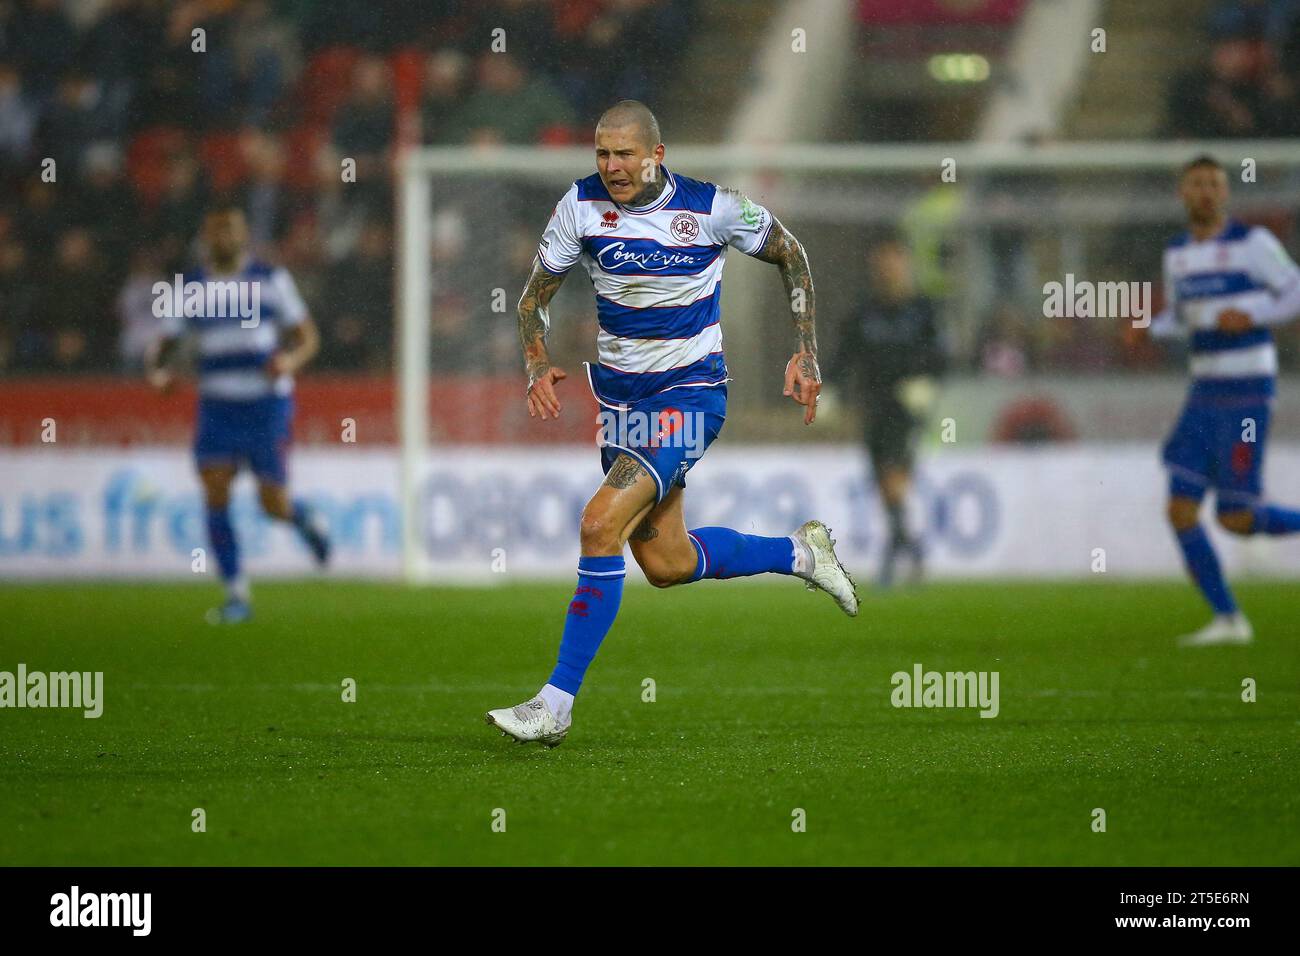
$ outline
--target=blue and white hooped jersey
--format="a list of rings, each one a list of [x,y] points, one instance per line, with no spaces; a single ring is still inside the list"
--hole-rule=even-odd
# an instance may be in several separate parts
[[[668,389],[717,386],[728,381],[720,327],[721,276],[728,244],[751,256],[762,249],[772,228],[772,214],[739,193],[673,173],[662,166],[667,185],[654,202],[642,207],[626,207],[612,200],[597,173],[576,181],[557,205],[538,247],[538,260],[552,274],[563,274],[581,259],[595,287],[599,325],[598,362],[589,368],[593,390],[600,401],[614,405],[627,405]]]
[[[280,375],[273,380],[266,375],[264,365],[279,346],[282,331],[304,322],[309,313],[288,270],[248,259],[236,274],[216,276],[203,269],[183,275],[185,296],[162,316],[165,335],[191,334],[196,342],[199,396],[230,401],[252,401],[273,395],[286,396],[293,391],[291,375]],[[205,294],[201,300],[194,294],[201,288]],[[246,317],[255,306],[255,320]]]
[[[1197,242],[1186,232],[1169,243],[1163,261],[1166,307],[1190,334],[1192,387],[1194,398],[1266,398],[1273,394],[1278,359],[1270,327],[1256,327],[1237,335],[1217,331],[1217,317],[1225,309],[1236,309],[1252,314],[1300,281],[1300,270],[1270,231],[1231,220],[1217,237]]]

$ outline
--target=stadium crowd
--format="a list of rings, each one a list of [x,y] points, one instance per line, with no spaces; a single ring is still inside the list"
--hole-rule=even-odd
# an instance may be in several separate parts
[[[1300,0],[1222,0],[1214,5],[1204,27],[1207,41],[1204,58],[1170,85],[1167,106],[1167,132],[1174,137],[1203,138],[1259,138],[1300,136]]]
[[[322,368],[386,370],[391,367],[393,306],[393,159],[402,144],[565,144],[581,141],[610,94],[659,100],[699,9],[695,0],[264,0],[0,0],[0,374],[134,371],[156,332],[151,286],[195,263],[199,219],[211,200],[235,197],[246,207],[257,253],[289,266],[322,329]],[[554,189],[504,191],[459,184],[453,201],[441,202],[433,220],[435,365],[465,371],[518,371],[515,330],[491,313],[491,298],[467,290],[505,288],[510,296],[527,271],[541,223],[519,211],[550,208]],[[1207,20],[1207,63],[1177,81],[1169,92],[1169,132],[1178,136],[1300,136],[1300,0],[1223,0]],[[1044,320],[1013,295],[993,304],[963,364],[990,375],[1015,376],[1045,369],[1088,371],[1177,363],[1164,352],[1133,353],[1115,329],[1105,336],[1075,320]],[[888,19],[896,3],[864,4],[859,15]],[[578,343],[590,337],[590,315],[564,330]],[[340,163],[355,160],[357,181],[344,183]],[[488,52],[496,29],[504,30],[505,52]],[[1006,0],[998,15],[1012,19],[1024,4]],[[1284,361],[1294,363],[1296,350],[1283,334]],[[488,233],[496,256],[483,254]]]
[[[108,371],[137,368],[154,330],[151,284],[194,263],[196,229],[210,200],[234,197],[245,205],[257,251],[290,267],[322,327],[322,365],[335,369],[386,368],[390,361],[393,302],[392,172],[395,150],[403,144],[571,143],[603,106],[609,88],[646,97],[684,47],[674,39],[690,22],[695,0],[366,0],[78,0],[0,0],[0,373]],[[437,226],[433,268],[453,272],[464,255],[463,227],[452,217]],[[448,335],[467,328],[469,307],[451,298],[434,310]],[[356,183],[343,183],[342,159],[356,160]],[[489,52],[494,36],[504,40],[505,51]]]

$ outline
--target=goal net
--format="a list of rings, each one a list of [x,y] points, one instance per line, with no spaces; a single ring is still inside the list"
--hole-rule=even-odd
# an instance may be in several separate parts
[[[732,250],[723,278],[722,324],[731,378],[726,445],[761,451],[860,445],[860,410],[836,381],[854,357],[837,353],[842,330],[856,318],[870,281],[867,250],[882,236],[898,236],[910,247],[917,291],[933,300],[941,316],[951,375],[932,416],[959,422],[966,445],[998,440],[1008,406],[1046,393],[1072,421],[1070,438],[1093,442],[1141,442],[1148,457],[1182,391],[1181,365],[1163,352],[1132,347],[1125,330],[1144,308],[1159,304],[1161,251],[1184,221],[1174,182],[1179,167],[1198,152],[1213,152],[1229,171],[1235,215],[1270,227],[1287,241],[1300,161],[1288,143],[1062,144],[1029,148],[952,144],[670,149],[664,163],[676,172],[738,188],[771,210],[804,244],[814,272],[817,324],[828,399],[816,429],[805,429],[780,392],[782,371],[795,343],[777,270]],[[566,411],[558,423],[529,420],[514,308],[553,207],[575,179],[594,173],[594,155],[586,148],[413,149],[402,157],[397,198],[399,231],[397,380],[405,576],[410,580],[489,575],[496,570],[546,570],[571,549],[578,512],[600,476],[594,448],[594,409],[581,363],[594,358],[597,325],[591,283],[576,266],[551,306],[550,353],[570,377],[560,388]],[[722,518],[776,526],[794,512],[791,495],[776,487],[750,485],[740,470],[734,488],[720,488],[714,498],[762,497],[761,513],[712,502]],[[1134,283],[1135,299],[1100,302],[1089,315],[1050,316],[1045,290],[1051,282],[1071,291],[1081,284]],[[1295,365],[1294,337],[1283,332],[1284,369]],[[582,474],[573,483],[556,478],[575,461]],[[1072,396],[1072,387],[1090,403],[1086,412]]]

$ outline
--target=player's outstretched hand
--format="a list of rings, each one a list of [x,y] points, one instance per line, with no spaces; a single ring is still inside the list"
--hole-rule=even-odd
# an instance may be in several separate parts
[[[167,368],[151,368],[146,375],[146,379],[151,386],[162,394],[167,394],[172,391],[175,383],[174,374]]]
[[[558,418],[561,410],[561,405],[555,389],[555,384],[568,377],[564,371],[556,367],[549,367],[534,380],[528,389],[527,400],[530,417],[540,416],[544,421],[549,417]]]
[[[1229,308],[1220,312],[1217,317],[1217,323],[1220,331],[1231,334],[1239,334],[1248,331],[1252,325],[1252,320],[1249,314],[1238,309]]]
[[[784,388],[783,394],[791,397],[799,404],[805,406],[804,420],[806,425],[811,425],[815,419],[817,402],[821,387],[820,375],[815,356],[808,352],[801,351],[794,354],[786,366]]]

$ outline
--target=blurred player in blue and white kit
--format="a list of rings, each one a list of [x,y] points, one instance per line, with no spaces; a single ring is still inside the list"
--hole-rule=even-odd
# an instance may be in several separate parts
[[[1262,497],[1262,475],[1278,361],[1271,328],[1300,315],[1300,270],[1268,229],[1247,226],[1227,217],[1228,183],[1224,168],[1211,157],[1193,159],[1183,170],[1179,189],[1188,215],[1189,229],[1170,243],[1163,256],[1166,307],[1152,322],[1150,332],[1157,337],[1190,336],[1191,385],[1183,411],[1162,452],[1169,474],[1168,514],[1189,573],[1215,613],[1209,625],[1181,640],[1190,646],[1249,642],[1253,636],[1251,625],[1234,600],[1210,540],[1199,520],[1200,503],[1208,490],[1214,489],[1218,524],[1236,535],[1285,535],[1300,532],[1300,511],[1266,503]]]
[[[293,419],[293,377],[317,352],[320,337],[288,271],[259,262],[247,255],[248,230],[243,211],[233,205],[210,209],[204,220],[205,267],[182,277],[183,291],[161,309],[165,335],[148,363],[148,378],[157,388],[168,390],[175,379],[170,366],[182,336],[192,336],[197,351],[198,393],[194,455],[205,493],[207,536],[226,588],[226,600],[217,613],[220,621],[235,623],[251,615],[250,595],[229,513],[230,487],[240,467],[246,465],[257,479],[262,507],[269,516],[291,523],[322,566],[329,557],[329,542],[317,517],[305,502],[292,500],[287,489],[287,458]]]
[[[606,481],[587,504],[581,517],[578,586],[569,605],[555,671],[535,697],[517,706],[490,711],[486,720],[517,740],[557,745],[569,731],[574,697],[619,608],[625,574],[624,547],[630,542],[633,555],[651,583],[663,588],[707,578],[731,578],[770,572],[797,576],[830,594],[844,612],[856,616],[858,604],[851,580],[839,564],[825,525],[810,520],[789,536],[767,537],[714,527],[686,530],[682,497],[688,471],[721,430],[725,415],[728,376],[719,324],[722,270],[727,246],[780,267],[796,331],[797,349],[786,368],[784,393],[803,406],[805,424],[813,423],[821,384],[817,366],[812,280],[802,245],[766,210],[739,194],[668,170],[655,116],[641,103],[623,100],[601,116],[595,135],[597,173],[576,181],[554,209],[518,307],[520,333],[529,377],[529,415],[546,420],[562,412],[556,385],[568,375],[551,364],[545,342],[548,304],[571,268],[581,262],[595,287],[599,325],[598,362],[588,367],[588,379],[608,432],[600,450]]]

